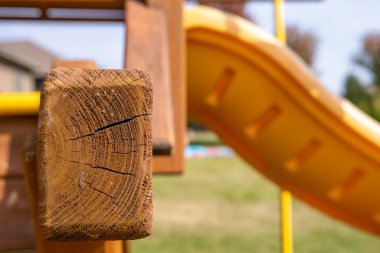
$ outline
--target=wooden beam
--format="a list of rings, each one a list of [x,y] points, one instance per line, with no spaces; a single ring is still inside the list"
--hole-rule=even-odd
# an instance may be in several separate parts
[[[185,32],[183,26],[183,0],[148,0],[148,5],[161,10],[165,13],[169,42],[169,50],[170,68],[172,91],[172,100],[174,112],[174,118],[175,140],[173,154],[170,160],[164,157],[155,157],[153,161],[153,170],[162,173],[181,173],[184,169],[184,149],[187,142],[186,133],[186,121],[187,117],[186,104],[186,83],[185,79],[186,75],[185,70]]]
[[[22,117],[20,116],[18,117],[0,117],[0,178],[6,179],[9,178],[22,177],[22,163],[20,159],[20,151],[22,147],[25,136],[29,134],[36,134],[37,128],[37,116],[26,116]]]
[[[143,71],[82,69],[72,69],[58,68],[48,73],[43,84],[39,116],[38,147],[37,157],[39,197],[39,217],[41,232],[44,238],[52,240],[125,240],[143,238],[151,233],[152,217],[151,158],[152,154],[151,131],[152,88],[149,77]]]
[[[13,177],[5,179],[0,177],[0,253],[4,250],[22,249],[29,248],[33,248],[35,244],[34,239],[33,223],[30,217],[29,208],[26,191],[25,190],[23,177]]]
[[[144,70],[151,76],[153,83],[153,116],[152,118],[154,127],[152,131],[153,137],[153,151],[154,155],[171,155],[174,143],[173,109],[170,73],[169,53],[167,31],[165,15],[162,11],[155,9],[149,8],[142,4],[134,1],[127,1],[127,10],[128,22],[126,23],[127,31],[125,64],[126,68],[134,68]]]
[[[24,117],[4,117],[0,118],[0,225],[0,250],[8,250],[24,248],[30,248],[34,247],[34,233],[31,219],[29,213],[29,208],[22,174],[22,162],[20,158],[20,151],[22,148],[25,137],[28,134],[36,133],[37,125],[37,117],[33,116],[28,116]]]
[[[58,242],[48,241],[42,238],[40,231],[38,216],[38,200],[37,169],[36,148],[37,150],[37,140],[35,136],[29,136],[25,140],[24,146],[22,150],[22,158],[24,164],[25,180],[29,197],[29,201],[32,213],[34,223],[35,231],[37,251],[40,253],[48,253],[52,252],[57,253],[84,253],[88,252],[95,253],[125,253],[123,243],[122,241],[113,241],[105,242],[101,241],[67,242]],[[21,217],[12,217],[17,221]],[[30,237],[20,239],[27,241]],[[17,246],[21,247],[21,242],[19,242]]]
[[[170,156],[155,156],[153,159],[153,173],[179,173],[183,172],[184,166],[184,149],[187,141],[186,134],[186,103],[185,62],[185,34],[183,26],[183,0],[148,0],[147,2],[149,7],[159,10],[164,14],[166,22],[166,29],[168,38],[169,58],[169,67],[172,101],[173,109],[174,131],[174,143],[172,152]],[[127,23],[131,21],[131,17],[127,16],[128,20]],[[129,36],[133,38],[133,34]]]
[[[43,9],[48,8],[67,8],[90,9],[124,9],[124,0],[83,0],[79,1],[73,0],[36,0],[32,1],[24,0],[0,0],[0,7],[24,7],[39,8]]]

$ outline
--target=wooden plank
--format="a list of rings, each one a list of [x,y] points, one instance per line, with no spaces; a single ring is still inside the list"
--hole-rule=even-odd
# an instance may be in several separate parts
[[[25,137],[30,134],[37,135],[37,117],[26,116],[20,117],[4,117],[0,118],[0,218],[0,251],[5,250],[33,248],[35,244],[34,230],[32,224],[32,219],[28,209],[28,203],[24,184],[20,153]],[[116,241],[102,242],[81,242],[73,243],[69,242],[61,243],[52,243],[48,241],[44,241],[43,248],[38,250],[40,252],[92,252],[95,246],[100,253],[128,252],[128,247],[127,242]],[[36,182],[32,188],[37,191]]]
[[[38,146],[38,173],[40,226],[43,237],[52,240],[101,240],[134,239],[143,238],[151,233],[152,217],[151,158],[152,154],[151,133],[151,125],[152,89],[149,77],[143,71],[82,69],[70,69],[60,68],[50,71],[45,79],[41,95],[41,103],[39,115]]]
[[[53,68],[57,68],[61,67],[68,68],[97,68],[97,65],[95,61],[89,60],[68,60],[58,59],[53,62]]]
[[[170,73],[170,69],[166,20],[163,12],[156,9],[149,8],[140,3],[133,1],[127,1],[127,12],[128,20],[126,24],[127,30],[127,38],[125,64],[126,68],[134,68],[144,70],[151,76],[153,83],[153,133],[153,151],[154,155],[170,155],[172,151],[174,139],[173,110]]]
[[[37,134],[37,116],[27,116],[19,117],[0,117],[0,178],[18,177],[22,176],[22,163],[20,157],[20,151],[22,147],[25,137],[29,134]]]
[[[43,240],[37,231],[36,239],[34,228],[39,230],[37,212],[38,208],[37,201],[33,202],[35,207],[32,210],[33,218],[31,216],[27,195],[23,178],[10,178],[6,179],[0,179],[0,251],[7,250],[26,249],[35,248],[35,239],[38,245],[37,250],[40,253],[84,253],[88,252],[109,253],[125,253],[129,252],[129,247],[128,242],[116,241],[98,241],[64,242],[55,242]],[[33,152],[29,152],[26,169],[32,173],[25,173],[28,177],[25,179],[29,181],[29,191],[33,191],[32,198],[38,195],[36,182],[37,178],[36,173],[35,157]],[[33,226],[33,219],[35,222],[35,226]]]
[[[165,13],[169,42],[169,53],[170,71],[172,91],[172,99],[174,118],[174,127],[175,131],[174,138],[173,155],[168,159],[165,157],[154,157],[153,162],[153,169],[154,173],[179,173],[183,172],[184,166],[184,149],[187,141],[186,134],[186,107],[185,56],[185,34],[183,26],[183,0],[148,0],[148,5],[161,10]]]
[[[34,241],[34,233],[32,220],[30,216],[29,209],[23,178],[18,178],[0,179],[0,250],[8,250],[26,248],[33,248],[35,244]]]
[[[110,241],[106,242],[100,241],[60,242],[48,241],[42,238],[40,231],[38,215],[38,206],[37,163],[36,155],[37,141],[35,136],[30,136],[25,140],[25,144],[22,151],[25,175],[25,182],[26,182],[30,205],[34,222],[34,226],[36,233],[36,237],[37,251],[40,253],[48,253],[52,252],[57,253],[84,253],[88,252],[95,253],[125,253],[123,243],[122,241]],[[16,246],[20,247],[24,241],[30,243],[30,236],[23,238],[18,238],[14,236],[10,239],[20,239]],[[30,222],[31,220],[29,215],[28,223],[26,223],[28,230],[31,226]],[[20,215],[19,215],[12,220],[12,221],[20,219]]]
[[[36,0],[32,1],[28,0],[0,0],[0,7],[32,7],[45,9],[48,8],[70,8],[93,9],[124,9],[124,0],[83,0],[79,1],[73,0]]]

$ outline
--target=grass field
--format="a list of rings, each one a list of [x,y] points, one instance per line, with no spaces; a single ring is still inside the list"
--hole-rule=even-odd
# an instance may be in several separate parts
[[[184,175],[154,176],[154,228],[153,235],[145,239],[133,241],[131,245],[132,253],[207,253],[211,252],[222,253],[256,252],[261,253],[280,253],[279,232],[278,188],[262,177],[239,158],[225,158],[209,159],[191,159],[186,161],[186,171]],[[298,201],[294,201],[294,212],[295,252],[310,253],[380,253],[380,239],[333,220],[321,214]],[[15,251],[19,253],[33,253],[29,251]]]
[[[212,146],[222,145],[223,144],[222,142],[216,134],[210,131],[196,131],[188,130],[188,132],[191,146],[192,145]]]
[[[237,158],[217,159],[192,159],[187,161],[187,170],[183,176],[154,176],[154,198],[155,204],[154,231],[153,235],[145,239],[132,242],[132,252],[141,253],[156,252],[175,253],[206,252],[254,252],[267,253],[280,252],[279,234],[278,189],[271,183],[260,176],[241,160]],[[380,252],[380,242],[378,238],[349,227],[325,216],[298,201],[294,201],[294,210],[295,252],[319,253],[323,252],[346,253],[355,252],[376,253]]]

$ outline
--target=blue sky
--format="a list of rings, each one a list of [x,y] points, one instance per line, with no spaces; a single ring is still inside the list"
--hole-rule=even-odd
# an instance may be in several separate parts
[[[288,24],[294,24],[305,30],[313,31],[319,38],[316,60],[316,76],[330,91],[338,95],[341,91],[344,78],[349,71],[355,71],[365,79],[365,74],[356,69],[352,63],[352,58],[360,51],[361,43],[364,34],[369,31],[380,31],[380,0],[326,0],[314,2],[287,2],[286,7],[286,20]],[[18,22],[0,21],[0,40],[30,40],[46,48],[61,57],[71,59],[94,59],[102,68],[122,68],[124,46],[123,41],[125,36],[123,25],[115,23],[74,23],[56,22],[52,23],[40,22]],[[252,1],[247,5],[247,12],[254,16],[260,26],[273,33],[273,7],[270,2]]]
[[[317,50],[315,71],[318,79],[330,90],[336,94],[341,93],[343,81],[348,72],[352,71],[360,75],[364,80],[368,77],[361,71],[352,64],[352,60],[361,49],[361,43],[365,33],[371,31],[380,31],[380,0],[324,0],[324,1],[308,2],[288,2],[286,5],[286,20],[287,24],[294,24],[305,30],[314,32],[317,36],[319,40]],[[273,6],[269,3],[257,2],[253,2],[248,5],[248,10],[266,30],[273,32]]]

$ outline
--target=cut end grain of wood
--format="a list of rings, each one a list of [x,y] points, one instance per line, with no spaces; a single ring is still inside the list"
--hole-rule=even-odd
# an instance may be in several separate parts
[[[152,152],[151,120],[152,104],[152,88],[150,77],[142,71],[134,70],[71,69],[60,68],[48,73],[45,78],[41,94],[41,104],[39,114],[37,158],[39,198],[39,220],[42,234],[46,239],[55,240],[131,240],[145,237],[152,233],[152,170],[151,166]]]

